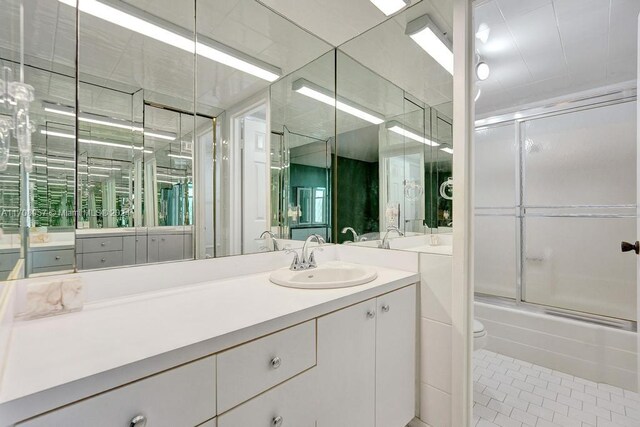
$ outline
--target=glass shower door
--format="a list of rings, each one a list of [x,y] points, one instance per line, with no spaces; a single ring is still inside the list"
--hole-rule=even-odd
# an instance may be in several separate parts
[[[636,321],[636,258],[620,252],[620,241],[636,241],[636,104],[634,100],[601,107],[591,108],[528,120],[520,123],[520,143],[522,159],[522,230],[523,248],[522,271],[522,301],[600,317]]]

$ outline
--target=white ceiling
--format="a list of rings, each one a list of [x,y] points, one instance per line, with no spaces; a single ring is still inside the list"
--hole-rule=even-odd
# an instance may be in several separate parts
[[[452,0],[424,0],[398,14],[392,18],[339,47],[346,53],[357,61],[428,105],[433,106],[444,104],[450,104],[453,98],[453,89],[452,76],[410,38],[404,33],[407,23],[425,14],[429,15],[440,29],[450,37],[452,33],[453,23]]]
[[[485,116],[494,112],[586,90],[607,86],[636,79],[638,15],[640,11],[640,0],[490,0],[478,2],[474,9],[476,32],[483,23],[490,28],[486,44],[476,38],[476,48],[482,59],[490,65],[491,73],[487,80],[479,83],[481,94],[476,105],[476,114]]]
[[[306,29],[336,47],[359,35],[384,21],[388,18],[369,0],[257,0],[293,22]],[[412,0],[410,4],[417,4],[422,0]]]

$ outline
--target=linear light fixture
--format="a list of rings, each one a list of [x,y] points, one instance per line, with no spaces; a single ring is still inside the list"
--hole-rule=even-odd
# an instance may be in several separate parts
[[[79,121],[84,122],[112,127],[137,132],[143,132],[144,135],[149,137],[172,141],[176,140],[177,137],[175,133],[156,130],[149,128],[144,128],[138,124],[130,121],[108,117],[90,113],[80,112]],[[50,103],[45,101],[43,107],[45,111],[66,116],[75,117],[74,108],[63,105]]]
[[[364,107],[360,106],[353,102],[339,97],[337,101],[332,92],[303,78],[301,78],[293,82],[292,87],[294,91],[324,103],[328,105],[333,106],[339,110],[369,122],[375,124],[380,124],[384,122],[384,117],[380,114]]]
[[[187,52],[196,54],[271,82],[276,80],[283,74],[280,69],[241,52],[199,35],[194,43],[192,33],[171,23],[121,1],[105,0],[78,0],[80,11],[94,16],[139,34],[149,37]],[[58,0],[62,3],[72,7],[76,7],[76,0]]]
[[[170,153],[168,153],[168,156],[173,158],[189,160],[192,160],[192,158],[191,156],[181,155]]]
[[[442,151],[450,154],[453,154],[453,149],[449,147],[444,147],[439,149]]]
[[[431,146],[438,146],[441,145],[425,137],[420,135],[417,131],[412,130],[405,127],[397,121],[394,120],[387,122],[386,127],[388,130],[421,143]]]
[[[391,15],[395,13],[405,7],[409,4],[409,0],[371,0],[371,2],[387,16]]]
[[[115,148],[132,149],[146,153],[152,153],[152,150],[145,149],[142,147],[134,146],[118,143],[106,141],[90,139],[80,138],[77,140],[81,143],[114,147]],[[71,134],[43,129],[39,132],[44,135],[57,137],[69,139],[73,139],[76,137],[72,134]]]
[[[78,172],[78,175],[85,175],[95,177],[110,177],[109,175],[96,173],[82,172]]]
[[[446,70],[453,75],[453,55],[451,42],[446,37],[442,31],[435,25],[427,13],[411,21],[407,24],[405,34],[411,37],[414,41],[440,64]]]

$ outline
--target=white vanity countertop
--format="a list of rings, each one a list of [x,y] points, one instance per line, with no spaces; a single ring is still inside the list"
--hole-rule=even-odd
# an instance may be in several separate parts
[[[4,426],[5,419],[14,422],[172,367],[216,352],[416,282],[420,279],[417,273],[378,267],[374,267],[378,273],[378,278],[368,284],[340,289],[316,290],[295,289],[274,285],[269,280],[269,273],[260,273],[114,299],[87,305],[81,312],[35,320],[14,322],[7,360],[0,390],[0,425]]]

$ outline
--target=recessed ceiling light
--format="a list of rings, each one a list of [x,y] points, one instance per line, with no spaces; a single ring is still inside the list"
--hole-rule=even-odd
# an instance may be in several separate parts
[[[489,77],[490,73],[490,69],[489,65],[485,62],[482,61],[477,64],[476,69],[476,74],[478,79],[482,81],[486,80]]]
[[[198,41],[194,41],[194,36],[192,32],[170,24],[140,9],[134,7],[124,2],[117,2],[109,5],[95,0],[78,0],[80,11],[94,16],[124,28],[154,39],[190,53],[193,53],[250,74],[270,82],[277,80],[282,73],[280,69],[243,53],[197,34]],[[62,3],[75,8],[77,0],[58,0]]]
[[[411,37],[416,43],[439,63],[446,70],[453,75],[453,55],[451,43],[444,34],[435,24],[427,14],[407,23],[405,34]]]
[[[371,2],[387,16],[391,15],[395,13],[405,7],[409,4],[409,0],[371,0]]]
[[[310,82],[302,78],[293,82],[292,87],[294,91],[324,103],[328,105],[333,106],[339,110],[369,122],[375,124],[380,124],[384,122],[384,118],[381,114],[374,112],[351,101],[344,99],[340,99],[336,100],[332,92],[315,84]]]

